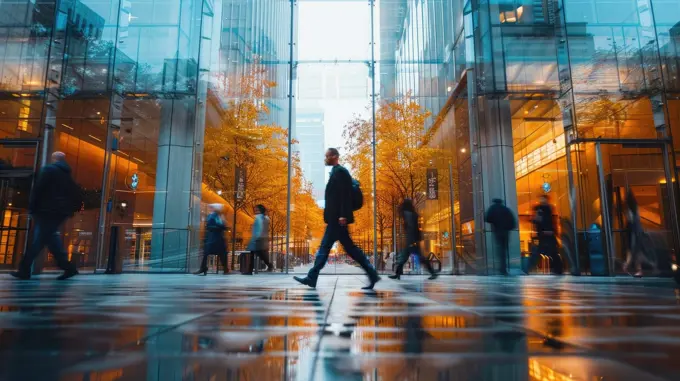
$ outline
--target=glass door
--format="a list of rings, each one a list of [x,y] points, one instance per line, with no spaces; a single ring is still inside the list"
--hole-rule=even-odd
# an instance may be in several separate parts
[[[667,165],[661,147],[648,147],[631,144],[602,145],[603,162],[609,166],[609,172],[605,173],[604,182],[607,195],[608,213],[613,253],[609,261],[621,265],[625,262],[629,244],[628,233],[626,229],[628,208],[628,194],[632,194],[638,206],[641,223],[645,233],[643,245],[650,250],[646,253],[662,272],[670,271],[670,259],[674,253],[675,244],[673,236],[673,199],[677,193],[673,179],[668,176]],[[622,272],[622,266],[614,266],[615,273]]]
[[[663,146],[632,142],[627,144],[586,143],[578,144],[576,152],[579,169],[575,175],[580,201],[577,206],[578,224],[581,235],[581,261],[583,269],[594,275],[612,275],[624,273],[623,268],[629,248],[629,237],[627,229],[629,192],[633,195],[637,203],[645,241],[644,245],[648,250],[646,254],[658,267],[662,274],[670,270],[670,259],[674,255],[676,243],[674,239],[675,223],[673,213],[678,186],[674,182],[663,152]]]
[[[37,158],[38,140],[30,140],[9,139],[0,141],[0,269],[14,269],[25,252],[28,240],[29,222],[28,207],[34,172],[37,165]]]

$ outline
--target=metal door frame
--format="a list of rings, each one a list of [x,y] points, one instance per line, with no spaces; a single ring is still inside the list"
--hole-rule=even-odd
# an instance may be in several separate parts
[[[616,276],[615,266],[615,262],[613,233],[611,224],[609,199],[607,193],[602,157],[602,145],[614,145],[629,146],[633,145],[643,148],[659,149],[659,154],[662,158],[664,174],[667,184],[673,184],[675,179],[668,159],[669,155],[669,140],[647,139],[634,140],[618,139],[575,139],[567,143],[568,148],[571,144],[594,143],[596,151],[596,162],[598,178],[600,203],[600,214],[603,226],[602,227],[605,237],[605,246],[609,268],[609,276]],[[671,189],[668,193],[669,206],[673,212],[671,214],[671,225],[670,227],[672,239],[672,247],[676,253],[680,244],[680,231],[676,209],[677,201],[675,196],[675,189]],[[570,199],[573,214],[576,214],[576,199]],[[574,188],[574,183],[569,175],[570,189]],[[576,256],[580,255],[577,251]]]
[[[38,162],[40,158],[40,139],[0,139],[0,146],[4,147],[27,148],[33,147],[35,153],[34,157],[33,170],[23,170],[19,169],[15,170],[0,170],[0,177],[9,179],[14,178],[24,178],[31,177],[30,188],[30,192],[32,192],[35,182],[38,166]],[[24,255],[28,247],[28,242],[33,220],[29,214],[26,220],[26,233],[24,237],[23,248]],[[13,263],[15,262],[15,258],[13,258]]]

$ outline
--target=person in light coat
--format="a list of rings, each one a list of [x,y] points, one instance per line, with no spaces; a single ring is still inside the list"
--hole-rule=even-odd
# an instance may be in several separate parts
[[[273,272],[273,267],[269,259],[268,250],[269,252],[269,218],[266,214],[266,209],[263,205],[257,204],[254,209],[255,218],[252,227],[251,239],[247,247],[247,251],[250,251],[249,271],[243,275],[252,275],[254,267],[254,262],[256,254],[267,266],[267,272]]]

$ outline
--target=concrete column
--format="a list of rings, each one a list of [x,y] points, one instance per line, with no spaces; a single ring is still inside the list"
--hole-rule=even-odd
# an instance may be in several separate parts
[[[472,148],[477,157],[474,172],[479,174],[478,181],[474,181],[475,190],[477,239],[483,241],[483,245],[478,241],[478,258],[486,259],[486,275],[500,274],[500,265],[499,256],[491,227],[483,221],[484,213],[489,207],[495,198],[503,199],[517,219],[517,194],[514,164],[514,154],[510,102],[503,99],[494,99],[487,96],[477,98],[477,113],[476,134],[476,145]],[[519,232],[517,229],[510,234],[508,267],[511,274],[519,274],[521,270],[521,257],[519,241]]]
[[[161,119],[157,152],[156,185],[152,225],[152,236],[151,255],[152,265],[155,270],[186,270],[189,239],[191,197],[194,142],[195,110],[195,97],[186,97],[182,99],[168,100],[161,100]]]

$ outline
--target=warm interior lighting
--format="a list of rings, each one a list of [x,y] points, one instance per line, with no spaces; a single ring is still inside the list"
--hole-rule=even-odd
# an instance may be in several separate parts
[[[676,271],[678,270],[678,266],[677,264],[673,264],[671,265],[672,271]]]
[[[61,125],[66,128],[72,130],[74,130],[74,128],[66,124],[62,123]]]
[[[92,135],[87,135],[94,140],[97,140],[95,141],[101,142],[102,140]]]
[[[18,129],[22,131],[28,132],[29,128],[28,119],[30,115],[30,108],[31,102],[29,99],[25,99],[18,102],[22,105],[19,109],[19,114]]]
[[[547,164],[560,158],[566,154],[565,145],[565,138],[563,133],[554,139],[547,142],[542,146],[534,150],[526,155],[515,161],[515,168],[516,178],[520,178],[537,169]]]
[[[126,157],[130,157],[128,156],[130,155],[122,151],[118,150],[117,153]]]
[[[466,149],[465,148],[461,148],[460,152],[461,150],[461,153],[465,153],[466,151]]]
[[[136,157],[133,157],[133,160],[139,161],[138,162],[143,164],[145,162],[140,159]]]
[[[521,18],[523,14],[523,6],[519,6],[517,9],[516,14],[517,14],[517,18]]]

